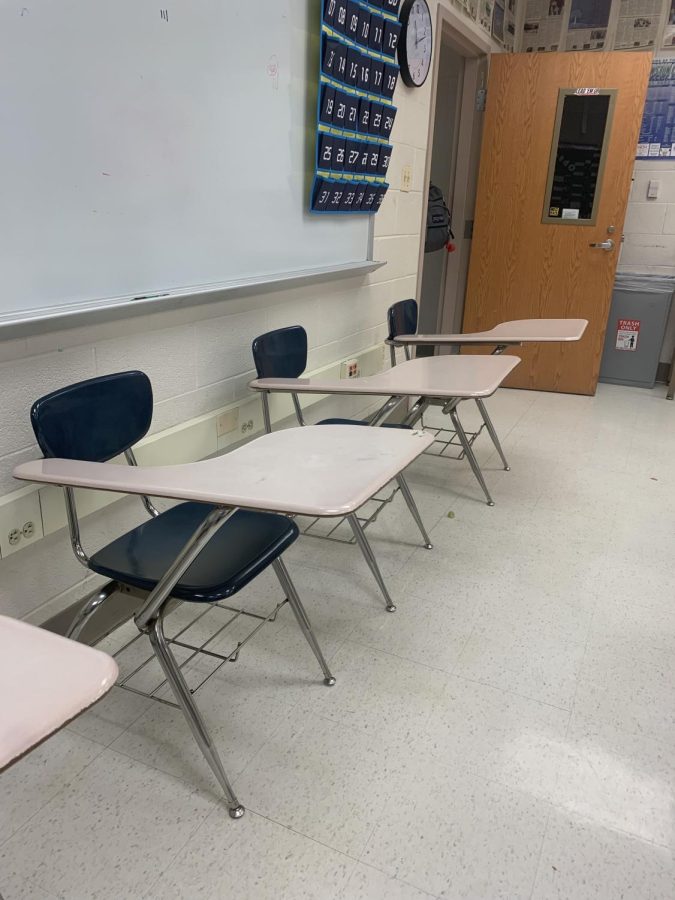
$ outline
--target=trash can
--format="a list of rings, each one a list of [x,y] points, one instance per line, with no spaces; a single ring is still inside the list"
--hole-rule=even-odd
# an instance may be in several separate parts
[[[607,327],[599,380],[603,382],[649,388],[654,386],[663,341],[675,285],[675,277],[643,274],[617,273]]]

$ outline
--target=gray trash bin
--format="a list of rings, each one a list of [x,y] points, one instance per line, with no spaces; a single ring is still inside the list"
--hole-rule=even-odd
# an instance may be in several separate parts
[[[662,346],[673,294],[675,290],[675,277],[667,276],[617,273],[607,327],[599,380],[604,382],[650,388],[654,386]]]

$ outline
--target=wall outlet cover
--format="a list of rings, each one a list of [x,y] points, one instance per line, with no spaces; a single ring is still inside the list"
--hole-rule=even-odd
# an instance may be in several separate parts
[[[341,363],[341,368],[340,375],[341,379],[354,378],[358,378],[360,374],[360,369],[359,360],[355,358],[352,358]]]
[[[5,557],[24,548],[43,537],[43,527],[39,496],[37,492],[32,492],[26,495],[17,497],[13,494],[9,494],[0,505],[0,556]]]

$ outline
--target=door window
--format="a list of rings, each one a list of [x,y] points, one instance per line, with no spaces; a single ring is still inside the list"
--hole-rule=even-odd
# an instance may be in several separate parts
[[[579,88],[581,89],[560,89],[552,146],[543,216],[544,223],[593,225],[595,222],[616,91]]]

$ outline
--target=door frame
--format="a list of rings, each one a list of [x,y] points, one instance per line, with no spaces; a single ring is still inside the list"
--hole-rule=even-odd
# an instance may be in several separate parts
[[[432,157],[441,45],[445,44],[464,59],[464,74],[459,113],[452,209],[456,248],[452,265],[446,265],[441,299],[438,312],[437,331],[454,332],[461,330],[471,245],[471,238],[465,236],[465,222],[472,222],[475,206],[483,120],[483,113],[476,109],[477,91],[486,87],[489,56],[495,49],[489,37],[477,33],[459,13],[439,3],[437,7],[434,34],[434,58],[431,76],[431,87],[423,191],[423,205],[417,273],[416,296],[421,299],[426,229],[426,204]],[[454,294],[457,301],[453,312],[448,300]]]

